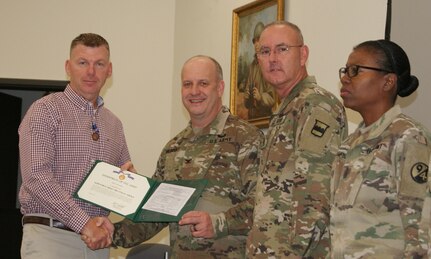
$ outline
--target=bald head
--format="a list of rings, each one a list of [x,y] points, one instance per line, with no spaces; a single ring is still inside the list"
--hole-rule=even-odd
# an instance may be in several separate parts
[[[269,28],[273,27],[282,28],[286,28],[290,31],[292,31],[295,36],[296,34],[297,45],[303,45],[304,43],[304,41],[302,33],[300,29],[296,24],[286,21],[276,21],[266,25],[263,30],[262,33]]]
[[[221,67],[217,61],[211,57],[198,55],[189,59],[184,63],[181,74],[182,86],[181,91],[183,104],[189,113],[193,127],[202,128],[211,123],[216,117],[222,106],[222,97],[224,89],[224,84]]]
[[[208,56],[202,55],[197,55],[190,58],[184,63],[181,75],[183,74],[184,66],[188,63],[194,60],[207,60],[213,63],[215,71],[214,71],[216,75],[218,80],[223,80],[223,72],[220,64],[213,58]]]

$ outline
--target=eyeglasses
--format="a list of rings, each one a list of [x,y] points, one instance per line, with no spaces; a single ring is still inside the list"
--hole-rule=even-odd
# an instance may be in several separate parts
[[[279,45],[275,47],[274,52],[278,55],[286,55],[289,49],[295,47],[302,47],[303,45],[290,46],[286,45],[282,44],[284,45]],[[263,47],[259,49],[256,54],[259,56],[263,58],[266,58],[270,56],[273,51],[269,48],[267,47]]]
[[[382,72],[389,73],[393,73],[393,72],[383,69],[365,66],[357,65],[353,65],[349,66],[343,67],[339,69],[339,75],[340,79],[345,75],[346,75],[350,78],[357,76],[360,68],[372,70]]]

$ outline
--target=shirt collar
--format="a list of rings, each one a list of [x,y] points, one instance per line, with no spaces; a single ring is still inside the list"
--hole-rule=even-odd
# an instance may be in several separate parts
[[[65,87],[64,93],[69,100],[76,106],[80,108],[81,110],[85,110],[93,108],[92,103],[87,100],[81,96],[76,93],[69,84]],[[104,101],[102,97],[98,95],[97,100],[97,108],[98,108],[104,105]]]

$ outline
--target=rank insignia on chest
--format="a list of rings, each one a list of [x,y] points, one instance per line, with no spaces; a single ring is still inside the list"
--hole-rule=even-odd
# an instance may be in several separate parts
[[[315,123],[311,131],[312,134],[318,137],[322,137],[324,135],[326,131],[329,127],[329,125],[325,124],[325,123],[318,120],[315,120]]]
[[[185,164],[190,164],[192,161],[192,159],[184,159]]]
[[[428,170],[428,166],[425,164],[421,162],[417,162],[419,163],[414,164],[411,170],[411,176],[413,180],[417,183],[422,184],[427,182]]]

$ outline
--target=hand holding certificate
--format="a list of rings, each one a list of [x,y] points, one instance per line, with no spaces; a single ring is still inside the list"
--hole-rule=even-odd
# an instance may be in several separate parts
[[[75,195],[76,197],[115,212],[137,222],[177,222],[185,212],[193,210],[201,194],[207,183],[207,179],[189,180],[181,180],[165,182],[159,182],[144,176],[126,171],[121,171],[121,169],[107,163],[98,161],[93,167],[88,175]]]

